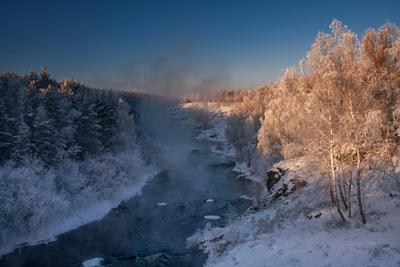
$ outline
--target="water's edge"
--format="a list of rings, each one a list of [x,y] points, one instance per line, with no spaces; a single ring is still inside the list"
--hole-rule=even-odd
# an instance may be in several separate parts
[[[248,193],[246,186],[248,182],[235,180],[236,174],[232,171],[233,163],[221,156],[211,152],[212,142],[195,140],[193,131],[186,126],[183,122],[168,116],[170,106],[144,105],[140,108],[140,118],[138,118],[139,131],[152,137],[165,147],[166,161],[163,171],[147,182],[139,195],[122,202],[101,219],[81,226],[58,236],[54,242],[19,248],[0,259],[0,266],[60,266],[82,266],[83,261],[98,257],[103,259],[103,264],[107,266],[203,266],[207,256],[201,251],[195,248],[190,249],[186,248],[186,239],[198,229],[202,228],[208,223],[217,226],[225,226],[229,217],[228,212],[234,209],[237,214],[242,214],[251,203],[239,196]]]

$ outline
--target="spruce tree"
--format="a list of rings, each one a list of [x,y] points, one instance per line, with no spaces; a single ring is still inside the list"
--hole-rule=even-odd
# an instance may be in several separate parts
[[[9,126],[11,124],[10,119],[7,113],[6,112],[6,107],[3,98],[0,97],[0,163],[4,163],[6,161],[10,159],[12,153],[13,143],[13,136],[10,131]]]
[[[34,126],[33,144],[35,148],[35,153],[36,157],[40,159],[47,165],[54,165],[58,160],[58,153],[56,143],[56,136],[55,131],[50,122],[50,120],[44,105],[40,105],[38,109],[38,113],[34,120]]]
[[[118,117],[115,98],[112,92],[103,92],[98,96],[96,105],[96,109],[98,121],[100,126],[101,126],[100,131],[100,140],[103,146],[103,150],[110,150],[116,139],[116,135],[117,121]]]
[[[101,149],[100,135],[101,127],[98,123],[97,114],[95,111],[95,104],[91,103],[90,99],[86,98],[81,108],[80,112],[81,114],[77,122],[76,137],[76,143],[80,148],[80,152],[77,156],[82,159],[87,155],[94,154]]]
[[[15,144],[13,154],[13,159],[19,164],[21,164],[24,159],[24,158],[31,157],[32,155],[33,144],[31,142],[31,130],[28,126],[23,120],[22,118],[21,118],[19,127],[15,142]]]

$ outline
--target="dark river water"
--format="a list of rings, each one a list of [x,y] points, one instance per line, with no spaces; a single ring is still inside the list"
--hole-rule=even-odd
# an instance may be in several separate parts
[[[232,172],[232,162],[210,152],[213,143],[194,139],[196,133],[194,128],[184,120],[171,115],[171,104],[151,100],[129,101],[134,104],[136,113],[140,115],[136,119],[139,135],[151,137],[146,142],[161,144],[164,149],[161,159],[163,171],[148,183],[143,189],[141,195],[131,198],[112,210],[101,220],[92,222],[58,236],[55,242],[19,248],[1,258],[0,266],[36,266],[45,267],[82,266],[83,261],[98,257],[103,259],[102,266],[202,266],[207,257],[199,250],[186,248],[186,239],[198,229],[203,228],[208,222],[217,227],[225,225],[232,212],[242,214],[250,204],[248,200],[244,200],[239,197],[248,193],[246,182],[235,180],[236,174]],[[204,219],[205,215],[218,215],[221,219],[213,220]],[[147,157],[151,158],[153,152],[148,152]],[[206,201],[208,198],[215,201]]]

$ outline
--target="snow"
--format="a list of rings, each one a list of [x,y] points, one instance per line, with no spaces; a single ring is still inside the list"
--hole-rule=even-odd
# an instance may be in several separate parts
[[[224,105],[215,102],[201,103],[195,103],[185,103],[180,105],[175,111],[176,114],[181,117],[190,118],[190,111],[202,110],[208,114],[208,122],[209,126],[207,129],[203,129],[198,135],[196,139],[216,142],[219,143],[211,148],[212,152],[223,155],[227,157],[234,157],[236,154],[234,147],[228,142],[225,134],[226,124],[225,118],[232,112],[233,107]]]
[[[221,218],[220,216],[216,215],[205,215],[204,218],[210,220],[217,220]]]
[[[397,226],[399,222],[398,217],[394,214],[386,218],[387,222],[382,222],[377,225],[370,225],[364,228],[351,228],[335,227],[324,229],[320,227],[320,223],[312,223],[307,219],[300,219],[296,222],[300,226],[286,225],[281,229],[249,238],[243,238],[247,240],[239,243],[220,255],[214,255],[207,261],[207,266],[216,266],[220,267],[231,266],[398,266],[400,258],[400,232]],[[226,243],[231,242],[239,235],[246,237],[246,233],[252,232],[247,223],[243,221],[233,227],[242,227],[241,232],[228,232],[231,236],[227,237]],[[303,228],[306,223],[315,226]],[[382,226],[386,224],[389,230]]]
[[[161,202],[156,204],[159,206],[167,206],[167,203],[163,202]]]
[[[55,240],[58,235],[92,221],[101,219],[112,209],[122,202],[140,193],[143,186],[160,170],[156,163],[145,160],[142,139],[135,133],[135,120],[130,105],[120,98],[118,108],[118,123],[115,136],[115,143],[110,150],[101,148],[96,154],[86,151],[83,159],[77,160],[72,150],[77,149],[78,145],[72,145],[69,151],[65,151],[59,146],[60,160],[57,164],[45,166],[36,156],[48,154],[50,148],[44,149],[43,153],[38,151],[21,159],[21,164],[17,165],[11,160],[0,166],[0,255],[12,251],[15,247],[41,243],[47,243]],[[63,136],[66,142],[78,143],[75,139],[75,131],[72,124],[63,130],[72,135]],[[72,106],[71,113],[63,114],[67,116],[71,115],[73,122],[80,115],[84,126],[85,117]],[[93,143],[93,153],[101,143],[98,139],[99,143]],[[47,163],[52,159],[47,157],[43,159]],[[96,100],[84,98],[84,102]],[[115,118],[115,114],[109,115],[110,119]],[[93,120],[96,130],[99,125]],[[45,117],[42,123],[48,122]],[[76,97],[84,97],[82,94]],[[42,107],[40,113],[44,112]]]
[[[249,167],[246,163],[239,163],[235,162],[235,165],[233,169],[231,169],[235,172],[239,173],[239,176],[238,174],[237,179],[241,178],[245,178],[246,179],[251,180],[259,184],[263,185],[263,179],[259,176],[256,175],[252,173]]]
[[[252,198],[246,195],[241,195],[239,198],[247,200],[254,200]]]
[[[361,232],[354,234],[350,234],[345,231],[338,231],[333,234],[325,232],[318,232],[312,235],[307,233],[287,232],[291,235],[286,235],[277,239],[275,235],[266,235],[261,239],[247,242],[239,246],[214,263],[207,265],[220,267],[231,266],[398,266],[398,247],[396,244],[396,237],[386,234]],[[365,235],[361,239],[359,235]]]
[[[185,103],[176,108],[174,111],[179,117],[190,118],[191,115],[190,111],[195,111],[200,109],[207,112],[209,115],[209,127],[202,130],[195,139],[215,142],[216,144],[211,147],[211,152],[221,155],[231,160],[234,160],[236,165],[232,170],[240,174],[236,178],[242,178],[249,179],[261,184],[262,182],[262,178],[252,173],[246,163],[236,162],[236,151],[232,144],[230,144],[226,136],[225,132],[227,125],[226,120],[234,108],[234,104],[228,105],[215,102],[207,102],[206,104],[202,103],[193,102],[191,103]]]
[[[0,247],[0,255],[8,253],[20,244],[31,245],[55,241],[57,236],[87,223],[102,219],[106,214],[120,203],[140,193],[144,185],[158,172],[157,168],[150,166],[145,166],[141,159],[138,151],[127,151],[114,156],[108,154],[96,159],[91,159],[78,163],[67,160],[59,171],[63,174],[64,186],[69,189],[69,194],[61,197],[55,194],[50,186],[54,184],[55,177],[54,170],[46,170],[38,164],[32,163],[19,168],[10,167],[6,166],[0,169],[0,188],[3,181],[7,186],[16,187],[10,183],[15,183],[24,193],[24,198],[19,198],[19,202],[9,202],[14,199],[5,194],[0,197],[4,204],[0,209],[11,210],[18,208],[19,212],[14,215],[15,224],[19,223],[24,226],[17,215],[30,211],[34,211],[33,222],[23,221],[33,230],[28,232],[26,228],[17,229],[10,223],[11,230],[4,228],[0,230],[2,241]],[[96,175],[96,183],[86,188],[82,187],[82,183]],[[48,183],[49,188],[37,188],[37,186],[47,186]],[[86,173],[80,173],[81,168],[85,169]],[[41,216],[36,220],[34,216]],[[75,195],[74,190],[78,190]]]
[[[82,263],[83,267],[93,267],[102,266],[103,258],[97,257],[95,258],[94,258],[87,260],[83,262]]]
[[[188,246],[198,246],[210,255],[205,266],[227,267],[232,266],[379,266],[399,266],[400,260],[400,207],[400,198],[390,193],[392,189],[386,190],[376,181],[363,181],[365,187],[371,189],[366,192],[364,203],[367,211],[368,222],[365,226],[361,224],[356,204],[353,204],[353,218],[348,225],[343,225],[338,216],[335,208],[330,207],[328,194],[320,188],[326,188],[327,182],[316,168],[315,163],[305,158],[281,162],[273,166],[288,170],[283,179],[295,176],[307,181],[307,185],[294,191],[283,197],[268,203],[266,208],[254,213],[248,212],[226,227],[213,227],[209,225],[188,238]]]

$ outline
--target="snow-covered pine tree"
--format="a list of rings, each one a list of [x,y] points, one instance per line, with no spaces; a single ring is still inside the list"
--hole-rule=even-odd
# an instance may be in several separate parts
[[[117,138],[117,128],[118,116],[116,104],[116,100],[114,94],[110,91],[108,92],[103,92],[99,94],[96,100],[96,110],[98,122],[100,126],[100,140],[102,144],[104,150],[110,150],[115,142]]]
[[[95,109],[95,105],[88,96],[83,101],[80,111],[80,116],[77,121],[77,126],[75,136],[75,140],[80,149],[80,153],[76,156],[81,159],[89,154],[94,154],[99,151],[100,151],[102,146],[100,140],[100,133],[101,127],[98,122],[97,115]]]
[[[52,126],[46,109],[42,103],[38,108],[37,116],[35,116],[33,127],[34,127],[33,144],[35,148],[35,153],[36,157],[40,159],[48,166],[57,163],[58,159],[58,154],[56,142],[56,131]]]
[[[54,86],[58,85],[57,84],[57,82],[53,79],[49,75],[47,67],[43,67],[40,71],[39,78],[37,82],[37,86],[42,89],[45,89],[49,87],[49,85]]]
[[[19,127],[15,142],[15,144],[13,154],[13,159],[19,164],[21,164],[25,158],[33,156],[32,155],[32,151],[33,145],[31,142],[31,130],[28,125],[24,122],[22,118],[21,118]]]
[[[0,91],[2,102],[1,127],[3,140],[10,139],[12,152],[2,153],[3,160],[12,158],[19,163],[23,163],[24,157],[41,158],[47,165],[54,164],[63,157],[67,157],[81,159],[90,154],[105,150],[111,150],[119,137],[117,127],[119,117],[115,95],[111,92],[104,92],[100,90],[93,90],[75,81],[65,81],[58,83],[50,76],[46,68],[42,68],[40,75],[33,71],[22,77],[12,73],[0,74]]]
[[[4,101],[5,108],[9,118],[9,123],[8,127],[11,134],[14,136],[17,134],[19,124],[18,123],[18,119],[21,106],[20,93],[20,89],[21,83],[19,83],[18,78],[15,73],[7,73],[0,76],[0,89],[1,93],[0,94]]]
[[[38,76],[35,72],[31,71],[26,77],[27,84],[27,88],[25,89],[23,102],[22,113],[22,119],[24,123],[28,126],[30,135],[30,140],[29,144],[34,144],[33,140],[34,134],[34,122],[38,107],[40,103],[40,99],[39,90],[37,86]],[[31,147],[31,151],[33,152],[35,151],[35,147]]]
[[[71,124],[72,120],[69,111],[70,107],[66,96],[64,97],[60,92],[58,86],[56,86],[49,84],[47,90],[43,90],[43,95],[44,105],[45,105],[50,123],[55,131],[55,145],[57,149],[57,153],[60,157],[64,154],[68,144],[74,133],[71,130]]]
[[[5,162],[5,161],[9,160],[12,154],[13,144],[13,136],[10,130],[11,121],[7,113],[6,112],[6,107],[3,99],[0,95],[0,164]]]

